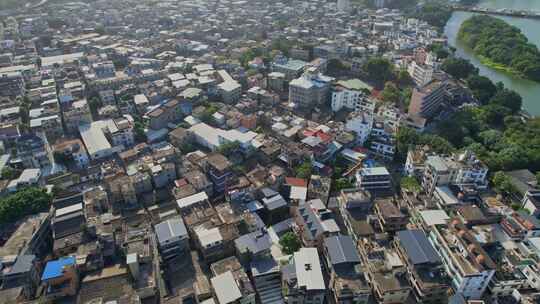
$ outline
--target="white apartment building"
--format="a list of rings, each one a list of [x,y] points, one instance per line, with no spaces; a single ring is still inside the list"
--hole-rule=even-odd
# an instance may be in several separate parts
[[[496,265],[470,232],[459,220],[455,219],[448,224],[432,226],[429,236],[429,240],[442,259],[443,263],[448,274],[451,279],[451,283],[456,293],[461,293],[467,300],[477,300],[482,298],[496,271]]]
[[[417,86],[421,87],[429,83],[433,78],[434,70],[433,66],[432,66],[425,64],[420,64],[415,62],[417,61],[412,61],[409,65],[407,69],[408,72],[411,77],[414,81]]]
[[[346,108],[353,111],[365,111],[372,114],[375,108],[375,104],[366,94],[365,90],[371,91],[371,87],[357,79],[352,79],[345,81],[338,81],[332,90],[331,103],[331,107],[334,112],[339,111],[345,107]]]
[[[422,181],[422,185],[428,194],[431,194],[437,186],[456,185],[474,185],[480,188],[487,187],[487,176],[488,170],[487,166],[477,159],[475,155],[469,151],[465,151],[464,153],[447,157],[435,155],[426,157],[425,168]]]
[[[356,133],[356,142],[362,146],[368,138],[371,132],[373,125],[373,116],[367,112],[359,111],[361,112],[357,112],[351,113],[349,117],[346,122],[345,128],[347,131],[351,131]]]

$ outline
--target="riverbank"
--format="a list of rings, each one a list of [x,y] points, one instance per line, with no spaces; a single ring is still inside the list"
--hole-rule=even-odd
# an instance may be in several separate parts
[[[471,49],[481,59],[482,63],[487,65],[495,69],[508,72],[533,81],[540,82],[540,52],[536,46],[529,43],[528,38],[522,33],[520,29],[496,17],[485,15],[474,15],[463,22],[460,27],[458,34],[458,39]]]
[[[514,74],[489,66],[486,61],[483,62],[474,52],[461,41],[457,37],[460,26],[466,20],[476,14],[465,12],[454,12],[444,29],[444,33],[447,38],[449,46],[455,48],[455,56],[469,60],[479,71],[480,75],[491,79],[494,83],[501,82],[508,88],[517,92],[523,97],[523,109],[533,116],[540,116],[540,101],[537,96],[540,96],[540,83],[525,79]],[[523,34],[526,35],[530,42],[536,45],[540,45],[540,21],[529,19],[505,17],[497,17],[510,24],[521,29]],[[503,0],[488,0],[491,1],[498,1],[499,7],[506,7]],[[478,5],[482,5],[487,2],[483,1]],[[540,1],[537,6],[540,10]],[[507,7],[512,7],[510,2]]]
[[[486,57],[482,55],[474,55],[477,56],[481,63],[486,66],[499,71],[507,73],[520,78],[526,79],[523,74],[516,70],[510,67],[503,64],[497,63]]]

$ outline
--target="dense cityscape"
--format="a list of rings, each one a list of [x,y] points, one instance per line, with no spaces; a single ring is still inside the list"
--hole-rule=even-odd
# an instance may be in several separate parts
[[[459,37],[486,65],[519,78],[540,80],[540,51],[519,29],[498,18],[502,15],[527,18],[540,16],[523,10],[485,10],[475,6],[479,1],[407,0],[96,0],[76,2],[63,0],[22,1],[0,0],[0,303],[68,303],[331,304],[412,303],[473,304],[540,303],[540,120],[524,108],[520,94],[482,74],[469,60],[460,57],[442,30],[456,10],[476,13],[461,25]]]

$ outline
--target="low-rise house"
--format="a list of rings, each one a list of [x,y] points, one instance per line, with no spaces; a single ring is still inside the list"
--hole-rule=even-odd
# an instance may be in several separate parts
[[[401,260],[395,251],[390,248],[382,246],[376,242],[366,239],[359,245],[361,259],[366,268],[367,279],[371,284],[374,296],[378,303],[388,304],[397,303],[404,303],[410,295],[411,288],[406,277],[406,267]]]
[[[67,132],[75,133],[78,129],[81,124],[88,124],[92,122],[92,118],[89,105],[86,99],[81,99],[70,104],[70,106],[64,108],[62,112]]]
[[[335,221],[333,212],[327,209],[320,199],[316,199],[306,202],[300,203],[294,212],[298,232],[303,242],[307,246],[317,246],[322,244],[324,238],[334,235],[337,235],[340,231],[339,227]]]
[[[407,266],[407,275],[415,296],[416,301],[420,303],[448,303],[449,278],[447,276],[441,259],[435,250],[432,246],[424,232],[420,230],[403,230],[397,232],[395,245],[398,253]]]
[[[360,189],[365,190],[381,192],[386,192],[391,191],[392,185],[392,179],[390,174],[385,167],[364,167],[357,171],[356,175],[357,185]]]
[[[288,265],[282,267],[283,293],[286,303],[293,303],[306,304],[310,303],[315,304],[320,304],[324,303],[326,291],[326,285],[323,276],[319,255],[316,248],[302,248],[294,254]]]
[[[281,274],[279,265],[273,258],[269,257],[270,258],[258,259],[254,260],[250,265],[254,286],[262,304],[280,304],[284,303],[283,298],[281,284]]]
[[[256,304],[255,303],[256,294],[251,282],[249,279],[242,266],[236,257],[230,257],[214,263],[209,267],[215,277],[210,280],[219,304],[220,303]]]
[[[79,276],[75,257],[70,257],[59,258],[58,260],[49,261],[46,265],[42,275],[41,280],[45,287],[44,298],[52,301],[66,297],[76,295],[79,287]]]
[[[407,215],[401,212],[397,205],[391,200],[383,199],[385,200],[379,200],[375,202],[375,214],[377,215],[381,229],[385,232],[394,232],[399,231],[405,229],[409,219]]]
[[[324,241],[324,247],[325,261],[330,273],[330,280],[329,285],[335,300],[338,304],[352,303],[367,304],[371,295],[371,291],[365,277],[363,268],[356,247],[355,243],[350,236],[339,235],[326,238]]]
[[[72,140],[65,140],[55,144],[53,147],[53,152],[62,155],[68,159],[73,160],[78,168],[82,168],[86,167],[89,163],[89,157],[85,147],[80,139],[74,139]]]
[[[154,227],[156,234],[159,251],[162,258],[168,260],[189,252],[189,235],[183,221],[179,216],[175,218],[172,218],[158,224]]]

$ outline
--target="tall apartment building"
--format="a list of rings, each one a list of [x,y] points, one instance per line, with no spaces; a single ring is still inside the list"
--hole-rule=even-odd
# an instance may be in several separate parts
[[[353,80],[342,81],[338,81],[332,90],[331,101],[331,107],[334,112],[340,111],[344,107],[349,110],[358,111],[365,111],[373,114],[375,107],[375,103],[367,97],[366,91],[371,91],[372,88],[363,82],[357,79],[351,79]]]
[[[289,84],[289,102],[293,103],[297,107],[305,109],[311,109],[325,103],[328,97],[330,88],[330,84],[334,79],[316,72],[316,68],[309,68],[301,77],[293,80]]]
[[[407,68],[409,74],[417,86],[421,87],[427,84],[433,80],[433,74],[435,70],[433,66],[430,65],[417,63],[416,61],[412,61]]]
[[[470,232],[465,225],[457,219],[453,219],[449,224],[434,225],[429,234],[429,240],[438,253],[451,280],[451,284],[455,291],[462,294],[466,299],[473,300],[477,300],[482,298],[492,279],[496,271],[497,266]]]
[[[441,104],[443,103],[446,97],[446,92],[445,83],[438,81],[433,81],[419,88],[415,88],[413,91],[408,111],[409,115],[418,116],[428,119],[433,117],[440,109]]]

